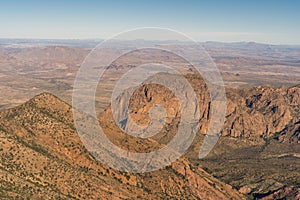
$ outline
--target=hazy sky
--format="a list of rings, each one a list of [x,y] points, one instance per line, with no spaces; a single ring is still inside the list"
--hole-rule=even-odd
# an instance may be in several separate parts
[[[65,39],[99,38],[105,39],[121,31],[141,27],[159,27],[175,29],[186,34],[199,41],[250,41],[280,44],[300,44],[300,1],[296,0],[229,0],[217,1],[213,0],[201,1],[187,1],[165,0],[158,1],[152,0],[122,0],[101,1],[67,0],[9,0],[0,2],[0,38],[67,38]]]

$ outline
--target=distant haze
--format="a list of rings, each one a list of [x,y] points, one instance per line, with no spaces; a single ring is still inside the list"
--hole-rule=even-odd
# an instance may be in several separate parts
[[[219,41],[228,42],[251,41],[274,44],[300,44],[300,28],[299,23],[300,15],[299,11],[300,5],[300,1],[276,1],[270,0],[260,1],[256,0],[250,1],[238,1],[234,0],[222,1],[179,1],[175,0],[157,1],[123,1],[119,0],[109,1],[85,1],[81,0],[69,1],[39,1],[33,0],[23,1],[13,0],[2,2],[0,8],[0,38],[25,38],[48,39],[88,39],[99,38],[106,39],[122,31],[140,27],[155,27],[170,28],[184,33],[198,41]]]

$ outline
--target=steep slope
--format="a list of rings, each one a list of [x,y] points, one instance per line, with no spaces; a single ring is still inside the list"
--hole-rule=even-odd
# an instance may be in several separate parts
[[[136,183],[136,177],[120,174],[102,165],[92,158],[81,143],[79,138],[76,133],[72,124],[72,115],[70,106],[51,95],[45,93],[38,96],[26,103],[16,108],[2,112],[0,121],[3,139],[8,140],[3,142],[1,166],[3,170],[10,172],[15,178],[20,178],[34,184],[35,190],[39,191],[39,187],[45,190],[53,190],[57,192],[60,198],[64,197],[77,199],[84,198],[88,198],[93,199],[103,197],[101,198],[116,197],[123,198],[128,197],[132,198],[140,193],[144,193],[142,189],[135,187]],[[26,182],[20,182],[20,190],[10,189],[14,192],[20,195],[23,193],[33,197],[36,193],[30,190],[26,190]],[[16,181],[8,179],[6,184],[11,185]]]
[[[37,96],[24,104],[12,109],[0,112],[0,125],[1,143],[0,150],[1,160],[0,167],[1,173],[0,194],[1,199],[21,198],[40,199],[110,199],[161,199],[170,198],[193,199],[244,199],[243,195],[230,187],[214,178],[200,168],[192,166],[186,159],[182,158],[165,169],[145,174],[137,174],[121,173],[106,166],[97,161],[86,151],[77,134],[72,119],[72,111],[70,106],[51,94],[45,93]],[[114,132],[107,133],[114,134]]]

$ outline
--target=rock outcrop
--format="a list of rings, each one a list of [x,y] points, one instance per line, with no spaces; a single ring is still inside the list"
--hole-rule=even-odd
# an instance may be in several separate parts
[[[300,87],[296,86],[288,88],[287,87],[275,88],[259,86],[252,89],[241,89],[237,90],[229,89],[227,93],[228,109],[227,117],[224,128],[223,133],[224,136],[247,138],[255,140],[260,140],[257,138],[266,139],[276,139],[280,142],[298,143],[300,138],[299,133],[299,124],[300,116],[299,112],[300,106],[300,100],[299,96],[300,92]]]

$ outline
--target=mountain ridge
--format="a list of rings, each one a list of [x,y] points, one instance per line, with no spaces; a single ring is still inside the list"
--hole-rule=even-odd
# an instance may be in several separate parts
[[[201,169],[191,168],[188,161],[184,159],[174,163],[168,168],[146,174],[136,175],[118,172],[102,164],[93,158],[85,149],[72,126],[70,126],[72,119],[71,107],[66,103],[60,100],[56,97],[48,93],[42,93],[24,104],[14,108],[0,112],[0,131],[3,145],[0,152],[2,159],[0,167],[2,171],[1,176],[4,181],[0,185],[0,197],[6,197],[16,198],[20,195],[26,196],[32,198],[42,198],[80,199],[87,198],[91,199],[104,198],[111,198],[124,199],[129,198],[152,199],[173,198],[180,197],[184,199],[191,198],[221,198],[225,199],[229,198],[240,199],[244,196],[227,185],[212,177]],[[218,185],[222,190],[214,187],[214,185]],[[17,181],[21,178],[24,181]],[[10,175],[6,173],[10,171]]]

